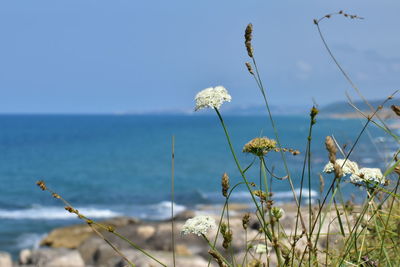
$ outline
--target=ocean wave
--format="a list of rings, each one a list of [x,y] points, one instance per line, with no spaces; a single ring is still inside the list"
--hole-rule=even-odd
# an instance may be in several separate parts
[[[137,207],[136,211],[134,215],[134,216],[140,218],[140,219],[157,220],[165,220],[171,218],[171,202],[169,201],[161,201],[161,202],[154,204]],[[174,215],[176,215],[186,210],[185,206],[174,203],[173,205],[174,211]],[[140,210],[139,214],[137,211]]]
[[[25,233],[17,237],[16,242],[16,246],[18,249],[22,249],[29,248],[29,249],[34,248],[34,249],[39,248],[40,244],[40,241],[48,234],[30,233]]]
[[[279,191],[273,193],[273,199],[279,200],[286,199],[293,199],[293,192],[291,191]],[[241,191],[239,192],[235,192],[231,195],[233,200],[238,199],[250,199],[251,197],[248,191]],[[308,188],[303,188],[302,193],[302,197],[304,198],[309,197],[309,192]],[[311,198],[315,198],[319,196],[318,192],[314,190],[311,190],[310,193]],[[300,194],[300,188],[296,188],[295,191],[297,198]]]
[[[10,210],[0,209],[0,219],[21,219],[44,220],[53,220],[57,219],[61,220],[68,219],[73,219],[77,216],[66,211],[62,207],[46,206],[41,206],[37,205],[30,208],[24,209]],[[76,208],[77,209],[86,216],[90,218],[109,218],[119,216],[123,215],[108,209],[101,209],[89,207]]]
[[[155,204],[139,205],[130,205],[112,206],[111,209],[95,207],[77,207],[80,213],[92,219],[103,219],[121,216],[132,216],[140,219],[157,220],[163,220],[171,218],[171,201],[163,201]],[[76,219],[76,215],[65,211],[63,207],[47,206],[34,205],[32,207],[24,209],[16,209],[12,210],[0,209],[0,219],[13,219],[17,220],[21,219],[40,220],[67,220]],[[176,215],[186,210],[185,206],[174,203],[174,214]]]

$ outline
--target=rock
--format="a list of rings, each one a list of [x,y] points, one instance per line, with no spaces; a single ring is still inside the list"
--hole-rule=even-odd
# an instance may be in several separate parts
[[[61,267],[84,267],[85,264],[80,254],[77,250],[73,250],[62,248],[47,248],[43,249],[32,250],[30,256],[27,261],[28,263],[36,266],[47,267],[56,267],[54,266]]]
[[[136,230],[137,233],[141,238],[146,240],[153,236],[156,231],[156,229],[152,226],[146,225],[142,225],[144,226],[138,226]]]
[[[12,267],[12,262],[11,255],[9,253],[5,252],[0,252],[0,266],[3,267]]]
[[[138,267],[148,267],[159,266],[159,264],[155,261],[142,253],[138,251],[130,250],[123,250],[122,253],[132,262]],[[176,255],[176,266],[202,267],[207,266],[208,262],[207,260],[199,256],[188,256]],[[152,251],[148,251],[151,255],[161,262],[167,266],[173,266],[173,262],[172,253],[168,252]],[[127,262],[121,259],[114,265],[108,265],[110,266],[121,267],[126,266]],[[215,266],[213,263],[209,266]]]
[[[40,244],[42,246],[47,246],[55,248],[70,248],[72,249],[77,248],[87,239],[94,235],[95,235],[92,229],[86,224],[79,224],[70,226],[58,228],[50,232],[50,234],[43,239]],[[103,224],[112,226],[116,228],[138,223],[138,220],[132,218],[126,217],[120,217],[101,222]]]
[[[93,235],[92,229],[87,225],[75,225],[59,228],[56,229],[50,232],[50,234],[43,239],[40,244],[42,246],[47,246],[55,248],[76,248],[84,241],[88,238]]]
[[[78,251],[79,251],[82,257],[82,258],[86,264],[93,265],[95,262],[95,254],[98,249],[101,245],[105,244],[104,240],[97,237],[98,236],[93,236],[86,240],[78,247]]]
[[[19,263],[25,265],[32,263],[30,261],[30,259],[32,254],[31,250],[27,249],[24,249],[20,251],[19,256]]]
[[[176,215],[174,218],[175,221],[186,221],[188,219],[192,218],[197,214],[193,211],[189,210],[186,210]]]

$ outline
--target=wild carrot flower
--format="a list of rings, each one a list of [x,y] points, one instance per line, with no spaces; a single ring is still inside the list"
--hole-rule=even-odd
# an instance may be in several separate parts
[[[358,172],[354,173],[350,176],[350,179],[352,183],[357,183],[357,184],[365,182],[373,182],[383,184],[385,184],[386,180],[381,171],[379,168],[361,168]]]
[[[199,236],[204,235],[207,233],[209,229],[217,227],[215,221],[212,217],[208,216],[197,216],[195,217],[187,220],[183,226],[182,231],[182,233],[186,235],[189,234],[195,234]]]
[[[343,175],[344,177],[344,175],[357,173],[359,169],[357,163],[349,160],[347,159],[345,163],[345,159],[338,159],[334,162],[337,163],[341,168],[342,166]],[[331,173],[334,172],[334,163],[333,165],[330,161],[328,164],[326,164],[323,170],[323,172],[327,173]],[[343,164],[344,162],[344,166]]]
[[[231,97],[226,89],[222,86],[218,86],[213,88],[214,87],[207,88],[199,92],[195,97],[196,104],[195,109],[195,111],[205,108],[211,108],[215,109],[215,108],[219,109],[221,105],[225,102],[229,102],[231,101]]]
[[[255,138],[248,142],[243,148],[243,152],[246,153],[250,153],[260,157],[266,155],[269,151],[277,149],[276,148],[276,141],[273,139],[271,139],[264,137],[260,138]]]

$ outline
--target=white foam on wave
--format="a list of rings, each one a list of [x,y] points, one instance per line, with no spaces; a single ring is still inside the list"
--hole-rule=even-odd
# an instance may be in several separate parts
[[[10,210],[0,209],[0,219],[29,219],[36,220],[43,219],[47,220],[56,219],[73,219],[77,216],[66,211],[62,207],[42,206],[36,206],[26,209]],[[80,207],[76,208],[83,214],[90,218],[108,218],[112,217],[121,216],[121,214],[108,209],[102,209],[87,207],[78,208]]]
[[[293,199],[293,192],[291,191],[279,191],[273,193],[273,199]],[[233,198],[237,198],[250,199],[251,197],[248,191],[242,191],[240,192],[235,192],[232,194]],[[302,197],[304,198],[309,197],[309,192],[308,188],[303,188],[302,193]],[[319,194],[316,190],[311,190],[310,193],[311,198],[315,198],[319,196]],[[298,189],[295,189],[296,196],[299,197],[300,195],[300,188],[296,188]]]
[[[172,206],[170,201],[162,201],[158,203],[145,206],[146,211],[141,213],[139,216],[141,219],[162,220],[168,219],[171,218],[171,208]],[[174,215],[176,215],[186,210],[185,206],[174,203],[173,202]]]
[[[30,233],[25,233],[17,237],[16,242],[17,243],[16,245],[18,249],[26,249],[24,248],[34,249],[39,248],[41,240],[48,234]]]

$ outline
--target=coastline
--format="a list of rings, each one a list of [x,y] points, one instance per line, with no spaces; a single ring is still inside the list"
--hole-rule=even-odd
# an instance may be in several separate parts
[[[53,229],[41,242],[41,246],[36,249],[24,249],[20,251],[18,259],[14,259],[13,267],[22,266],[26,267],[41,266],[75,267],[94,266],[124,266],[124,262],[108,244],[93,232],[87,224],[80,223]],[[154,255],[168,266],[172,266],[172,244],[171,239],[172,229],[170,220],[156,221],[143,221],[129,217],[118,217],[100,222],[104,224],[112,226],[120,233]],[[200,238],[193,235],[183,235],[179,232],[186,220],[197,215],[210,215],[218,222],[220,218],[220,213],[223,205],[204,205],[195,210],[186,210],[175,216],[174,221],[175,250],[177,262],[177,266],[185,266],[189,264],[193,267],[207,266],[208,260],[208,245]],[[238,203],[229,204],[230,226],[233,232],[232,249],[237,257],[243,257],[243,250],[246,246],[244,242],[246,234],[249,239],[256,239],[259,234],[259,224],[253,212],[250,219],[249,228],[245,231],[242,226],[242,218],[245,213],[251,210],[250,206]],[[130,259],[135,262],[136,266],[150,266],[153,261],[131,247],[125,242],[106,231],[100,231],[104,236],[115,245]],[[286,203],[278,206],[285,210],[285,215],[281,221],[282,229],[289,232],[293,231],[297,209],[293,203]],[[209,234],[210,241],[214,238],[217,230],[213,229]],[[217,248],[221,251],[225,250],[221,247],[222,240],[217,240]],[[338,225],[330,225],[331,229],[337,229]],[[307,214],[307,207],[303,206],[302,210]],[[322,239],[321,246],[327,241]],[[330,242],[334,242],[333,236]],[[9,267],[4,264],[0,266]]]

